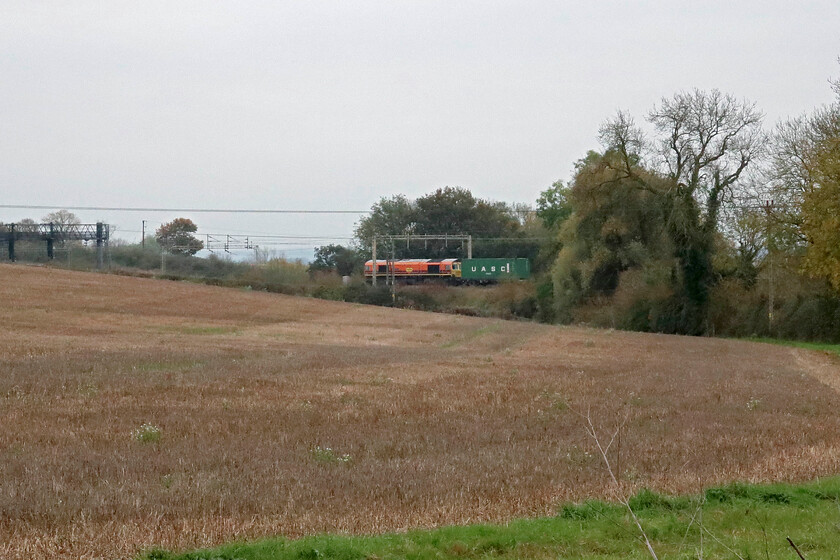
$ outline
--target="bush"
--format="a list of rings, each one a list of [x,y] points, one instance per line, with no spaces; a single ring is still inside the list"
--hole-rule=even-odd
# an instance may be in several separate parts
[[[344,301],[356,303],[368,304],[384,306],[393,306],[393,299],[389,288],[385,286],[380,286],[374,287],[362,282],[354,282],[344,288]]]
[[[554,286],[550,277],[544,277],[536,284],[536,293],[535,302],[537,310],[537,317],[540,322],[549,323],[554,322],[556,316],[555,312],[554,293]]]
[[[160,428],[149,423],[145,423],[133,431],[133,438],[137,441],[143,443],[157,443],[161,438],[162,434]]]
[[[315,462],[323,464],[350,464],[353,458],[348,454],[341,454],[337,453],[329,447],[315,446],[311,451],[312,457]]]

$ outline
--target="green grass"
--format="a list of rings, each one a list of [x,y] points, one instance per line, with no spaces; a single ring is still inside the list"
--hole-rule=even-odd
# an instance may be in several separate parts
[[[827,343],[809,342],[798,341],[779,339],[756,337],[751,337],[746,340],[771,344],[796,347],[801,348],[828,352],[840,355],[840,344]]]
[[[515,521],[505,525],[479,525],[422,530],[376,536],[352,536],[322,535],[293,540],[277,538],[250,543],[236,543],[210,550],[175,554],[160,550],[151,551],[139,557],[145,560],[253,560],[324,559],[358,560],[491,558],[498,559],[640,559],[649,557],[625,508],[621,505],[592,501],[562,506],[555,517]],[[789,535],[808,558],[831,558],[840,548],[840,481],[840,476],[802,485],[759,485],[735,484],[708,489],[703,496],[671,497],[644,490],[632,498],[631,502],[660,559],[698,559],[702,517],[703,559],[737,559],[732,550],[745,559],[787,559],[796,557],[785,539]]]

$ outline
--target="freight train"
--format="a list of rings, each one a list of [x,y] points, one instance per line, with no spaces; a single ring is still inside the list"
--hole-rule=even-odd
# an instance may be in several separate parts
[[[439,260],[431,259],[407,259],[391,261],[376,260],[376,277],[384,279],[389,278],[401,279],[407,282],[414,282],[437,278],[447,280],[453,283],[492,283],[507,279],[526,279],[530,277],[530,263],[528,259],[522,258],[507,259],[501,258],[463,259],[452,258]],[[374,275],[374,261],[368,260],[364,265],[364,274],[366,279],[372,279]]]

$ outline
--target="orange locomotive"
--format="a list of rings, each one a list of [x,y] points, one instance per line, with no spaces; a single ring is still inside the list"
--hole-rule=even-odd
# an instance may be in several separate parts
[[[392,261],[376,260],[376,277],[392,276],[398,278],[416,279],[429,278],[461,278],[461,264],[458,259],[451,258],[442,260],[424,259],[409,259]],[[374,262],[370,260],[364,264],[364,272],[365,278],[372,278]]]

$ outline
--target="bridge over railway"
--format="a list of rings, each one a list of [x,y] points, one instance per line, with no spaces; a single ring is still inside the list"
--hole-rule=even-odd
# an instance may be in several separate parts
[[[102,268],[104,261],[104,248],[108,243],[110,235],[110,225],[100,222],[93,224],[57,224],[53,223],[35,224],[10,224],[0,225],[0,244],[8,246],[8,260],[16,261],[15,246],[17,242],[25,241],[44,242],[46,246],[47,255],[49,259],[54,259],[54,247],[56,242],[77,241],[95,241],[97,249],[97,267]]]

